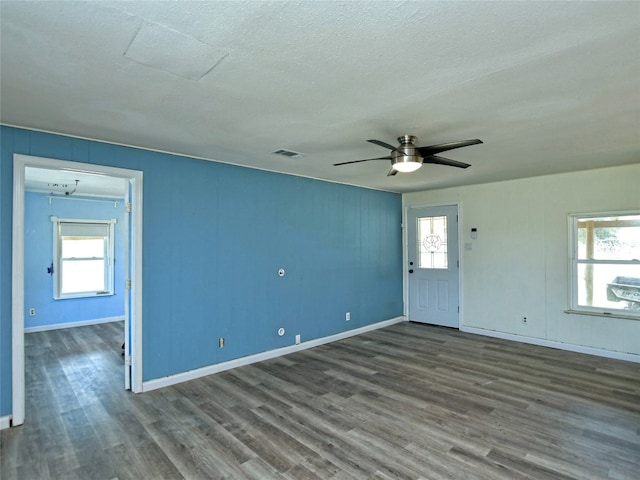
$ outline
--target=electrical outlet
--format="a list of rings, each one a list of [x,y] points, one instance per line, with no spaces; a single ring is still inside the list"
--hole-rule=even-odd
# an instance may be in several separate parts
[[[350,321],[351,315],[350,317],[350,312],[346,312],[345,316],[345,320],[348,321]]]
[[[299,334],[297,334],[295,338],[295,343],[296,345],[301,343],[301,335]]]
[[[224,337],[220,337],[218,342],[219,348],[223,348],[225,344],[225,340]]]
[[[36,312],[35,308],[30,308],[29,311],[29,316],[33,316],[32,317],[36,315]]]
[[[522,318],[522,323],[524,324],[528,324],[528,317],[524,316]]]

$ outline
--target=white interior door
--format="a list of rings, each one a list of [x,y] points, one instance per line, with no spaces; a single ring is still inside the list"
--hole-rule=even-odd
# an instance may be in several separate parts
[[[408,259],[409,320],[413,321],[450,327],[459,328],[459,264],[457,206],[447,206],[408,208],[407,217]]]

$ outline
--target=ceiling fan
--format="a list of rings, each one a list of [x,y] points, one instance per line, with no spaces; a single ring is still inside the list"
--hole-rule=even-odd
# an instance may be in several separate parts
[[[373,138],[366,141],[391,150],[390,156],[344,162],[333,164],[337,166],[374,160],[391,160],[391,168],[387,176],[392,176],[400,172],[406,173],[418,170],[424,163],[435,164],[450,166],[461,168],[466,168],[470,166],[469,164],[437,156],[437,154],[448,150],[484,143],[481,140],[475,139],[452,142],[422,147],[415,146],[418,137],[411,135],[405,135],[397,138],[400,145],[397,147]]]

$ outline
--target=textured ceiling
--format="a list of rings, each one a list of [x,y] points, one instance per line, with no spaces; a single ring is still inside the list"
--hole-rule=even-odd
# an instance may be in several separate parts
[[[397,192],[414,191],[640,162],[640,2],[475,2],[301,1],[257,2],[214,1],[140,2],[0,1],[1,65],[1,121],[5,124],[32,128]],[[386,150],[365,141],[373,137],[392,144],[400,134],[417,134],[419,146],[479,137],[484,144],[446,152],[443,156],[472,164],[467,170],[427,164],[415,173],[386,177],[390,164],[381,160],[333,168],[332,163],[387,155]],[[306,154],[300,159],[283,158],[270,153],[281,148]]]

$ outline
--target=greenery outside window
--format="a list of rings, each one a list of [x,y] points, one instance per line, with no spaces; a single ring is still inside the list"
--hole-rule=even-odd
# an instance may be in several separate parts
[[[60,219],[52,216],[53,228],[53,256],[54,298],[59,299],[114,295],[114,229],[115,219],[107,220],[92,220]]]
[[[592,214],[570,214],[571,282],[571,311],[608,315],[614,314],[640,317],[640,212],[615,212]]]

